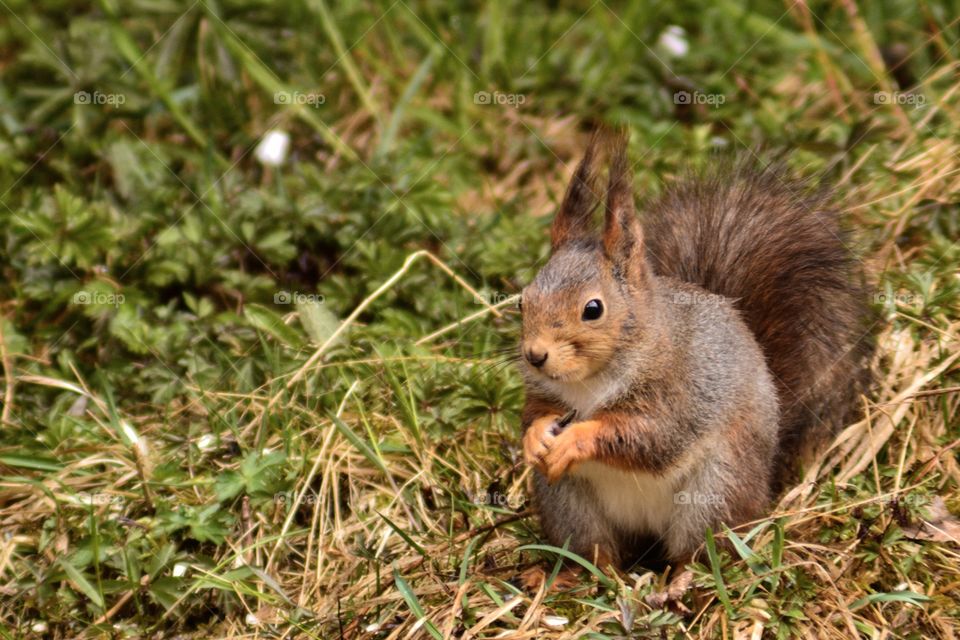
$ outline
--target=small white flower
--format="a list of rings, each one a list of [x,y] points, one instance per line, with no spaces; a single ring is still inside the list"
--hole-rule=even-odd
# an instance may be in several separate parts
[[[378,632],[380,629],[380,623],[371,623],[365,627],[365,632],[372,634]]]
[[[214,448],[216,444],[216,437],[211,434],[205,434],[201,436],[197,442],[197,447],[202,451],[208,451]]]
[[[290,142],[290,137],[288,133],[278,130],[271,130],[265,134],[255,150],[255,156],[263,165],[275,167],[282,165],[286,158]]]
[[[48,629],[47,623],[43,621],[39,621],[34,623],[31,627],[32,631],[36,633],[46,633]]]
[[[172,577],[183,577],[186,573],[188,566],[186,563],[176,563],[173,568],[172,573]]]
[[[658,40],[658,46],[674,57],[683,57],[689,52],[689,44],[687,39],[685,30],[679,26],[673,25],[666,28],[661,34]]]
[[[248,613],[245,618],[245,623],[251,626],[256,626],[260,625],[260,620],[256,615],[252,613]]]

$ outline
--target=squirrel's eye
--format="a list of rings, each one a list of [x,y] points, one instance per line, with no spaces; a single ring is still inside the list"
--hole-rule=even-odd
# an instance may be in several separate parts
[[[584,307],[582,315],[582,319],[586,321],[597,320],[603,315],[603,303],[598,299],[592,299]]]
[[[522,303],[522,298],[518,298],[517,303],[517,307],[518,311],[522,313],[523,308]]]

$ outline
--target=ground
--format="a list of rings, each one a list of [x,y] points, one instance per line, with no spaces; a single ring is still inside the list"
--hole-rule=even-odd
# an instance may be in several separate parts
[[[949,3],[911,2],[594,2],[290,1],[208,0],[0,1],[0,363],[3,373],[0,455],[0,637],[488,638],[493,637],[954,637],[960,612],[957,511],[960,380],[960,179],[956,12]],[[518,422],[523,390],[510,358],[519,327],[513,297],[547,258],[549,218],[594,125],[627,127],[640,208],[674,176],[732,154],[785,157],[793,173],[833,187],[879,314],[876,386],[862,400],[866,418],[851,424],[761,522],[734,532],[715,531],[681,583],[661,571],[603,572],[590,564],[570,589],[523,591],[519,577],[532,566],[558,567],[566,551],[545,545],[529,507]]]

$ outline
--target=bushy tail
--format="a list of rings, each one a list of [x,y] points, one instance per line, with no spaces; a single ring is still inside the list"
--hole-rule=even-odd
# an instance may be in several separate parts
[[[680,181],[647,210],[643,220],[648,257],[656,272],[697,284],[708,290],[732,298],[760,344],[778,386],[781,414],[780,462],[789,468],[843,425],[858,404],[857,397],[869,382],[869,361],[873,350],[872,325],[862,271],[826,193],[786,177],[781,167],[758,169],[744,162],[708,176]]]

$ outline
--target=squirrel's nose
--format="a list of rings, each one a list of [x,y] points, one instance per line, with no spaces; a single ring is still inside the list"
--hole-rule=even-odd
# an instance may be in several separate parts
[[[533,349],[528,349],[525,353],[526,358],[529,363],[536,368],[540,368],[544,365],[548,358],[548,351],[538,352]]]

